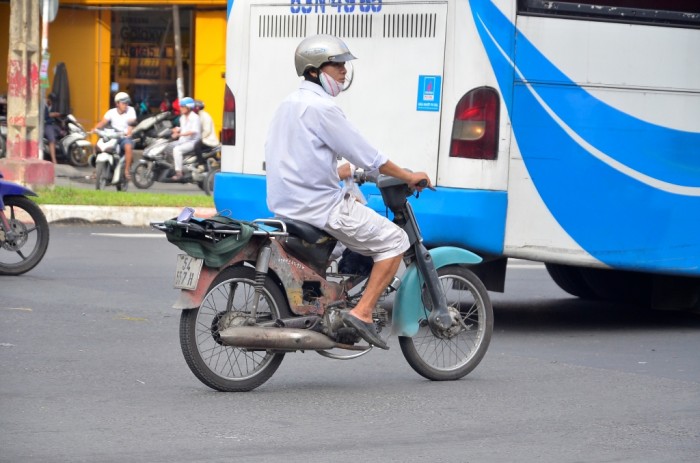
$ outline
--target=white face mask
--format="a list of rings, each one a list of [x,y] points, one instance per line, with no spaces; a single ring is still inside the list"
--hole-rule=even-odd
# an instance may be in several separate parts
[[[336,97],[343,89],[343,85],[334,79],[324,72],[320,72],[319,79],[321,83],[322,88],[331,96]]]

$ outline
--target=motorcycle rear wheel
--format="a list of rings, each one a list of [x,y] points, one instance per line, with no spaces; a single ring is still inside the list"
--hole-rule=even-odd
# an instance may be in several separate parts
[[[149,172],[149,167],[145,164],[139,164],[134,171],[132,178],[132,180],[135,186],[140,189],[148,189],[154,184],[155,180],[155,174],[152,168]]]
[[[248,350],[222,345],[217,338],[219,331],[233,325],[243,317],[249,316],[255,294],[254,286],[255,278],[255,269],[248,267],[232,267],[221,272],[213,281],[201,305],[197,308],[182,311],[180,322],[180,341],[183,354],[190,369],[201,382],[213,389],[224,392],[240,392],[253,390],[267,381],[275,372],[284,358],[284,354]],[[266,277],[261,297],[259,301],[256,318],[260,322],[270,321],[288,316],[289,311],[286,299],[281,290],[270,277]]]
[[[46,218],[38,205],[28,198],[21,196],[6,196],[4,199],[5,207],[3,211],[12,229],[16,233],[16,237],[11,241],[7,239],[7,232],[0,228],[0,275],[20,275],[34,268],[42,259],[48,247],[49,241],[49,227]]]
[[[206,178],[204,181],[204,192],[210,197],[213,193],[214,189],[215,175],[221,170],[217,168],[212,170],[208,173]]]
[[[459,313],[461,327],[455,327],[453,332],[444,337],[435,336],[425,320],[421,321],[419,331],[414,337],[399,337],[400,346],[405,359],[414,370],[425,378],[435,381],[457,380],[470,373],[482,360],[488,348],[493,330],[493,309],[487,290],[475,274],[466,268],[454,265],[438,269],[439,280],[447,298],[448,307],[454,314]]]

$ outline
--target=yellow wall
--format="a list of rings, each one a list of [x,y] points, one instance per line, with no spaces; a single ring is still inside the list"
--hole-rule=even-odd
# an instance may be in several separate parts
[[[49,73],[49,79],[53,84],[54,68],[60,61],[65,63],[68,76],[71,106],[75,116],[89,131],[109,107],[110,21],[111,15],[110,11],[97,11],[61,8],[56,19],[49,27],[49,50],[51,55]]]
[[[223,116],[223,111],[225,59],[225,51],[226,11],[197,11],[195,16],[194,57],[194,97],[205,102],[206,110],[212,117],[217,134],[221,129],[221,124]]]

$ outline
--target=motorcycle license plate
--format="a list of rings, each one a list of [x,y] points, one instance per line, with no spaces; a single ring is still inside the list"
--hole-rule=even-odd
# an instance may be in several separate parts
[[[178,254],[177,261],[174,286],[175,288],[193,290],[197,287],[198,282],[201,270],[203,264],[203,260],[198,258],[193,257],[186,254]]]

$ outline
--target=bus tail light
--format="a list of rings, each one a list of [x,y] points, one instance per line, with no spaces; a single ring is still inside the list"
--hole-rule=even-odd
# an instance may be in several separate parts
[[[492,160],[496,159],[498,151],[498,135],[500,102],[498,93],[495,89],[488,87],[480,87],[470,91],[463,96],[457,105],[453,125],[450,152],[450,157]]]
[[[223,121],[221,135],[222,145],[235,145],[235,98],[227,84],[225,88],[224,104]]]

